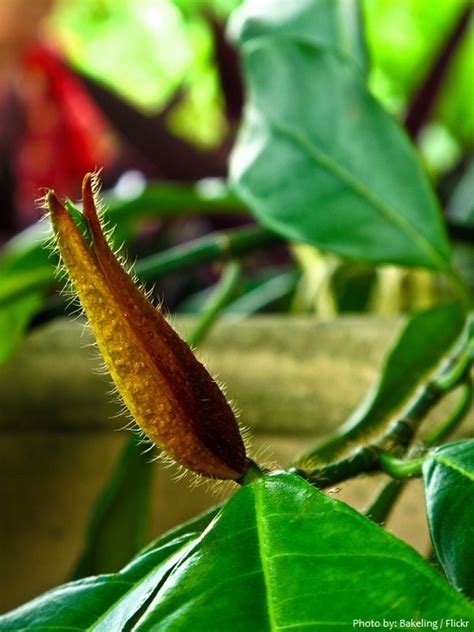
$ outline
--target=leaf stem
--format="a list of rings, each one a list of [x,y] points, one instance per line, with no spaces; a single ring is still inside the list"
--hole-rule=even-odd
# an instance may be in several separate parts
[[[423,458],[408,460],[401,459],[376,446],[370,446],[359,449],[349,457],[310,472],[302,473],[303,477],[312,484],[321,489],[329,487],[359,475],[370,473],[380,470],[395,479],[406,479],[420,476]]]
[[[241,256],[260,248],[265,248],[283,241],[278,237],[263,229],[256,226],[252,226],[226,231],[216,232],[201,238],[140,260],[134,265],[134,271],[142,281],[153,281],[168,274],[180,271],[196,265],[211,262],[218,259],[223,259]],[[26,274],[21,271],[16,275],[5,276],[1,281],[0,294],[0,307],[31,292],[46,289],[55,283],[54,264],[45,264],[33,273]]]
[[[474,355],[471,349],[473,342],[467,334],[463,334],[462,342],[442,366],[435,377],[419,388],[415,395],[402,410],[401,415],[389,424],[377,442],[377,446],[389,449],[392,453],[397,450],[401,455],[407,450],[421,423],[434,406],[449,392],[465,379],[466,374],[469,370],[470,365],[474,360]],[[297,465],[304,468],[304,464],[316,459],[320,450],[320,445],[313,450],[307,453],[299,459]],[[335,436],[335,441],[342,442],[346,435],[340,434]],[[328,439],[322,446],[329,445],[332,439]],[[349,428],[348,433],[353,433],[353,428]]]
[[[385,439],[393,443],[398,443],[403,447],[408,447],[420,424],[433,407],[448,393],[458,386],[461,382],[465,381],[473,360],[470,353],[470,340],[467,336],[462,344],[444,364],[440,369],[438,375],[428,382],[419,390],[417,395],[404,411],[399,419],[390,427]]]
[[[235,482],[243,486],[247,485],[260,478],[264,476],[267,472],[259,467],[252,459],[248,458],[247,460],[248,464],[248,468],[244,476],[237,480]]]
[[[401,480],[408,479],[421,476],[422,468],[425,459],[424,457],[408,460],[398,458],[388,452],[381,450],[377,450],[379,458],[380,469],[394,479]]]
[[[445,273],[451,284],[453,288],[465,304],[470,307],[474,304],[474,297],[470,289],[464,280],[458,272],[454,267],[450,266]]]
[[[464,418],[469,411],[471,407],[473,399],[473,386],[472,381],[468,378],[459,386],[460,394],[457,405],[451,413],[445,420],[423,439],[424,446],[431,447],[439,444],[450,435]],[[365,515],[378,524],[382,525],[387,519],[395,503],[406,485],[403,481],[392,479],[385,483],[375,498],[364,513]]]
[[[443,392],[448,392],[460,384],[464,380],[467,373],[468,373],[473,360],[470,351],[470,343],[459,355],[451,365],[437,378],[433,382],[433,386]]]
[[[379,460],[377,452],[371,447],[365,447],[359,449],[349,457],[340,460],[309,472],[300,471],[304,478],[313,485],[321,489],[327,488],[364,473],[374,472],[379,467]]]
[[[139,278],[146,281],[153,280],[172,272],[176,272],[193,266],[219,259],[236,258],[256,249],[269,246],[282,240],[265,230],[256,226],[252,226],[223,232],[217,232],[183,245],[168,250],[162,253],[144,258],[138,261],[135,267],[135,271]]]
[[[473,388],[472,379],[468,379],[460,385],[460,395],[456,406],[449,416],[438,426],[424,438],[423,442],[425,446],[429,447],[437,445],[450,435],[464,418],[471,408],[473,400]]]
[[[465,377],[472,360],[464,345],[445,365],[438,376],[423,386],[413,400],[398,419],[390,425],[387,432],[374,444],[361,448],[350,456],[320,468],[314,469],[302,474],[308,481],[319,487],[327,487],[361,474],[380,469],[394,478],[409,478],[419,474],[422,460],[418,459],[406,461],[394,456],[393,451],[405,453],[411,443],[422,420],[447,392],[459,384],[459,380]],[[437,431],[437,435],[445,436],[463,418],[469,407],[472,396],[466,394],[451,415]],[[440,384],[448,389],[440,388]]]
[[[206,303],[195,326],[186,339],[190,347],[194,347],[201,343],[216,318],[221,311],[228,303],[239,281],[241,272],[241,265],[238,261],[234,260],[227,264],[219,281],[209,299]]]
[[[374,522],[381,525],[386,521],[395,503],[399,497],[405,486],[404,481],[389,479],[382,487],[375,498],[369,506],[363,513]]]

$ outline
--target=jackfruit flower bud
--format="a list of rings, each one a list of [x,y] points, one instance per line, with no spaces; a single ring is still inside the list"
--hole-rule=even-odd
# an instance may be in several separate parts
[[[213,478],[238,480],[244,476],[248,467],[244,446],[234,414],[219,387],[187,345],[170,326],[158,309],[153,306],[117,260],[103,233],[94,198],[93,175],[87,174],[83,182],[83,212],[90,238],[90,245],[77,227],[67,209],[51,190],[46,198],[60,255],[94,333],[101,354],[123,400],[136,422],[147,436],[178,463],[199,474]]]

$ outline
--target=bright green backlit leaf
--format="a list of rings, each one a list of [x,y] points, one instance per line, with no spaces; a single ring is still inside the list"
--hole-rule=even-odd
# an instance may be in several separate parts
[[[289,474],[277,474],[259,480],[237,492],[202,534],[189,533],[144,553],[120,573],[74,583],[54,590],[0,619],[1,629],[6,632],[19,629],[49,631],[54,626],[66,629],[98,631],[132,629],[137,632],[164,630],[206,632],[210,630],[274,632],[289,629],[315,632],[352,629],[352,619],[435,620],[446,617],[474,621],[474,608],[442,579],[415,551],[343,503],[326,496],[299,478]]]

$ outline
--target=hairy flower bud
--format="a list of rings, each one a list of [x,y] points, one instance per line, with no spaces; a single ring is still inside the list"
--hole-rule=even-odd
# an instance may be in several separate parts
[[[239,480],[248,469],[244,446],[235,417],[221,390],[187,345],[168,324],[158,309],[151,304],[119,263],[105,239],[97,213],[93,190],[93,177],[89,173],[83,181],[83,213],[91,239],[91,246],[83,237],[66,208],[51,190],[47,195],[48,206],[61,257],[89,321],[100,351],[123,400],[136,422],[148,437],[176,461],[193,471],[208,477]]]

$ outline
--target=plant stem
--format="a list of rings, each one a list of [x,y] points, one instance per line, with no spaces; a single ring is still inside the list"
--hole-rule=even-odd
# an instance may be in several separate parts
[[[228,303],[240,279],[241,265],[239,262],[234,260],[227,264],[219,281],[210,297],[206,303],[195,326],[187,338],[189,346],[194,347],[201,343],[215,319],[220,312]]]
[[[423,439],[424,446],[430,447],[437,445],[447,438],[464,418],[469,411],[471,407],[473,399],[473,387],[472,380],[468,378],[460,387],[460,396],[456,406],[449,416],[445,420]]]
[[[252,226],[228,231],[216,232],[191,242],[142,259],[135,264],[134,271],[141,280],[152,281],[167,274],[183,270],[192,266],[220,259],[230,258],[244,255],[254,250],[267,247],[282,241],[280,238],[256,226]],[[42,266],[32,273],[25,274],[20,271],[15,279],[15,275],[7,276],[2,280],[0,291],[0,306],[5,305],[12,301],[32,292],[44,290],[54,284],[55,279],[54,264]]]
[[[374,522],[380,525],[385,523],[395,503],[399,497],[405,486],[404,481],[390,479],[389,481],[385,482],[383,486],[375,498],[369,506],[363,513]]]
[[[434,387],[443,392],[447,392],[450,391],[462,382],[469,371],[472,360],[469,345],[459,356],[454,364],[436,379],[433,382]]]
[[[247,460],[248,464],[248,468],[246,472],[243,477],[239,479],[235,482],[242,486],[249,484],[265,475],[266,471],[261,469],[253,460],[248,458]]]
[[[451,434],[469,411],[471,407],[473,399],[473,386],[472,382],[469,378],[459,386],[460,396],[457,405],[445,421],[438,426],[422,440],[425,447],[431,447],[439,444]],[[392,479],[385,483],[375,498],[369,506],[364,512],[365,515],[378,524],[383,524],[387,519],[395,503],[399,497],[405,486],[404,481]]]
[[[474,298],[472,292],[458,272],[455,268],[449,267],[446,271],[446,275],[450,281],[452,286],[456,291],[456,292],[465,304],[470,307],[474,304]]]
[[[377,452],[371,447],[365,447],[359,449],[349,457],[340,460],[309,472],[300,471],[302,476],[309,482],[319,488],[324,489],[364,473],[374,472],[379,466],[379,458]]]
[[[424,461],[424,457],[410,460],[399,459],[391,454],[382,450],[377,450],[379,458],[380,469],[393,478],[399,480],[408,479],[421,476],[422,466]]]
[[[277,243],[281,239],[261,228],[253,226],[222,232],[217,232],[194,241],[168,250],[162,253],[139,260],[135,267],[135,272],[139,278],[146,281],[153,280],[171,272],[176,272],[189,267],[216,260],[241,256],[251,251]]]
[[[455,388],[465,379],[473,360],[470,353],[470,342],[467,338],[466,345],[450,358],[440,370],[439,374],[420,389],[416,397],[398,420],[391,425],[383,443],[388,441],[393,444],[399,444],[406,449],[416,433],[421,423],[431,409],[449,392]]]
[[[469,370],[469,362],[466,363],[466,347],[445,364],[439,375],[420,389],[416,397],[398,419],[390,425],[385,435],[375,444],[360,449],[348,457],[323,467],[302,474],[308,481],[319,487],[326,487],[341,482],[359,474],[371,472],[378,469],[386,472],[393,478],[408,478],[419,475],[422,461],[418,458],[407,462],[381,448],[387,448],[400,454],[405,453],[413,439],[421,422],[429,411],[437,404],[447,391],[439,387],[439,383],[453,389]],[[470,396],[465,396],[452,414],[437,431],[437,435],[445,436],[465,416],[470,404]]]
[[[468,336],[463,335],[463,343],[443,365],[436,376],[419,389],[415,397],[402,412],[399,418],[391,423],[383,437],[377,444],[387,448],[392,452],[398,447],[402,454],[407,450],[418,430],[421,423],[427,415],[440,401],[444,396],[459,385],[465,378],[473,361],[470,352],[471,343]]]
[[[302,474],[307,481],[321,489],[337,484],[361,474],[374,472],[380,470],[396,479],[405,479],[420,476],[423,458],[410,460],[400,459],[375,445],[358,449],[352,456],[307,473]]]
[[[310,468],[321,462],[329,463],[332,455],[337,457],[343,452],[347,454],[355,445],[372,440],[375,433],[373,429],[376,428],[378,435],[383,437],[382,447],[390,447],[393,452],[397,445],[404,452],[409,445],[420,424],[429,411],[435,406],[446,393],[457,385],[462,380],[470,362],[474,362],[474,337],[473,324],[468,322],[464,328],[456,344],[455,348],[438,369],[435,377],[417,389],[417,390],[402,410],[402,414],[394,420],[390,416],[383,417],[378,421],[371,421],[369,429],[365,425],[365,420],[364,416],[356,423],[345,422],[343,428],[299,457],[296,466]]]
[[[199,186],[168,183],[161,183],[157,185],[149,184],[141,194],[129,199],[120,199],[112,193],[104,193],[104,202],[107,209],[106,215],[116,222],[128,221],[137,217],[165,217],[189,215],[194,214],[207,215],[223,213],[248,213],[247,207],[240,202],[223,184],[221,190],[212,195],[206,195],[200,190]]]

